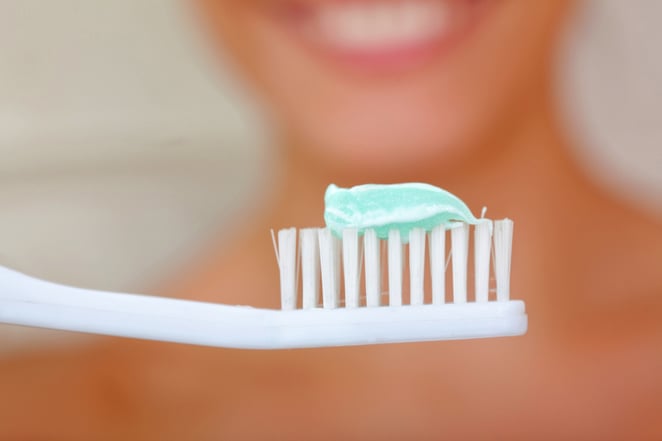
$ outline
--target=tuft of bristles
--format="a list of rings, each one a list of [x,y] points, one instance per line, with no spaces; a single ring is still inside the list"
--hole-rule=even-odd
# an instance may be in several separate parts
[[[512,249],[513,222],[508,219],[493,221],[483,218],[474,226],[457,221],[447,228],[441,225],[428,232],[421,229],[412,229],[409,233],[408,244],[404,244],[399,230],[390,231],[387,239],[379,239],[374,230],[367,230],[361,235],[357,229],[345,229],[339,239],[328,228],[303,228],[298,233],[296,228],[279,230],[277,236],[272,233],[280,273],[281,303],[282,309],[296,309],[299,304],[304,309],[317,308],[334,309],[343,306],[347,308],[412,305],[500,301],[508,301],[510,297],[510,273]],[[446,299],[446,271],[450,260],[452,273],[452,299]],[[473,296],[469,296],[468,272],[470,251],[473,251]],[[382,291],[383,265],[386,270],[387,292]],[[405,277],[408,278],[408,303],[405,294]],[[426,297],[426,281],[429,281],[431,293]],[[450,235],[450,248],[446,249],[447,235]],[[496,280],[496,289],[491,289],[491,280]],[[473,250],[469,246],[472,235]],[[404,271],[407,260],[408,272]],[[303,287],[299,294],[299,283]],[[492,262],[494,270],[491,274]]]

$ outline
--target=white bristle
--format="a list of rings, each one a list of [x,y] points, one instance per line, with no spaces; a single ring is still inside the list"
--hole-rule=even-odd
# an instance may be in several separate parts
[[[336,303],[338,307],[340,304],[341,272],[342,256],[342,239],[332,235],[333,244],[334,248],[334,253],[333,255],[335,259],[334,266],[336,270],[334,272],[336,279],[335,283],[337,292],[336,297]]]
[[[296,228],[290,228],[284,229],[278,231],[277,255],[280,274],[281,302],[281,308],[285,310],[296,309],[297,291],[297,253],[296,240],[297,232]]]
[[[380,246],[380,242],[374,230],[366,230],[364,234],[365,275],[366,293],[366,306],[380,306],[381,302],[381,295]]]
[[[389,299],[389,306],[398,306],[402,305],[402,277],[403,267],[402,258],[403,246],[399,230],[395,229],[389,231],[388,242],[388,277]]]
[[[358,229],[343,229],[342,240],[335,237],[330,229],[305,228],[300,230],[289,228],[272,233],[280,273],[281,309],[296,309],[298,301],[298,284],[302,283],[302,305],[305,310],[322,306],[328,309],[338,308],[341,304],[341,292],[344,292],[344,303],[347,308],[358,308],[361,304],[361,296],[365,293],[365,306],[382,306],[382,272],[388,269],[388,305],[399,306],[404,304],[403,269],[405,259],[403,239],[398,229],[389,230],[387,245],[382,243],[374,230],[366,230],[362,241]],[[436,226],[429,234],[419,228],[411,229],[408,238],[409,285],[410,305],[425,305],[426,246],[429,246],[429,257],[432,304],[445,305],[446,267],[452,256],[452,303],[468,303],[468,277],[469,233],[473,229],[473,261],[475,303],[487,303],[490,299],[490,261],[494,260],[497,301],[508,301],[510,297],[510,276],[513,230],[513,222],[508,219],[497,221],[481,218],[473,228],[465,223],[455,222],[447,228],[451,230],[451,254],[446,256],[446,225]],[[361,291],[362,266],[365,266],[365,292]],[[388,261],[382,263],[385,245]]]
[[[443,304],[445,301],[445,251],[445,242],[446,232],[445,228],[442,224],[432,230],[429,237],[430,247],[430,267],[432,291],[432,304]]]
[[[410,230],[409,239],[409,255],[410,277],[410,303],[413,305],[422,305],[424,302],[424,285],[425,263],[425,255],[426,235],[425,230],[418,228]]]
[[[302,281],[302,305],[304,309],[308,309],[317,307],[319,303],[319,262],[318,229],[314,228],[307,228],[300,230],[300,244]]]
[[[463,223],[456,223],[451,229],[452,261],[453,283],[453,303],[467,303],[467,270],[468,248],[469,228],[467,224]]]
[[[351,308],[359,307],[360,271],[360,247],[358,229],[345,229],[343,232],[343,241],[342,245],[343,255],[343,263],[345,294],[345,306]]]
[[[482,218],[474,228],[474,259],[475,293],[476,302],[487,302],[489,298],[489,268],[492,234],[492,222]]]
[[[320,252],[323,306],[328,309],[337,308],[339,305],[339,274],[340,270],[339,263],[339,248],[337,239],[334,237],[330,229],[326,228],[324,229],[319,229],[318,233]]]
[[[513,221],[509,219],[503,219],[505,220],[495,221],[494,243],[495,251],[495,266],[497,290],[497,301],[508,301],[510,297],[510,275],[512,248],[513,229],[514,225]]]

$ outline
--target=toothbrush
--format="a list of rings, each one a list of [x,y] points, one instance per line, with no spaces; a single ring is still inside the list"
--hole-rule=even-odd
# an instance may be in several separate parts
[[[272,234],[280,273],[281,309],[263,309],[130,294],[112,293],[71,287],[37,279],[0,266],[0,323],[12,324],[115,336],[219,347],[254,349],[283,349],[478,338],[522,335],[528,330],[524,301],[510,299],[510,274],[513,222],[507,219],[494,222],[481,218],[474,226],[460,221],[438,226],[429,231],[415,227],[409,232],[408,245],[404,245],[399,229],[391,230],[384,241],[372,230],[343,229],[340,239],[328,228],[284,229]],[[474,294],[468,298],[467,275],[470,232],[474,238]],[[405,257],[409,263],[409,304],[404,304],[402,283]],[[447,258],[452,262],[452,296],[446,299],[446,274]],[[490,259],[492,255],[496,288],[495,296],[490,290]],[[426,253],[431,287],[429,299],[425,295]],[[382,291],[382,266],[387,267],[388,292]],[[450,235],[450,254],[446,258],[446,237]],[[362,284],[365,288],[364,296],[360,295]]]

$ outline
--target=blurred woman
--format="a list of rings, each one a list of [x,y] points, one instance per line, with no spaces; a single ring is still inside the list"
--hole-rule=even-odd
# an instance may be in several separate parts
[[[492,218],[509,217],[517,220],[512,284],[515,297],[526,299],[531,327],[523,338],[277,352],[246,352],[114,339],[100,341],[87,347],[32,356],[0,363],[0,438],[5,439],[510,439],[662,439],[662,350],[662,275],[662,226],[593,185],[575,164],[557,119],[552,78],[556,42],[574,6],[570,0],[197,0],[197,4],[210,36],[227,55],[277,127],[278,172],[266,188],[261,209],[249,213],[229,245],[227,237],[168,285],[169,294],[217,302],[276,306],[278,281],[268,229],[292,225],[309,226],[322,224],[323,191],[330,182],[345,186],[369,182],[427,181],[458,194],[471,207],[489,206]]]

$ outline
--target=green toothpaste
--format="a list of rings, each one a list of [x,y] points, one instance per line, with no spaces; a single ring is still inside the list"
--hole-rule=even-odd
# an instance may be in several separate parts
[[[459,198],[444,190],[428,184],[418,183],[405,183],[386,185],[367,184],[346,189],[330,184],[325,193],[325,209],[324,216],[326,225],[337,236],[342,237],[342,229],[355,228],[362,234],[365,230],[374,229],[378,237],[383,239],[387,238],[390,230],[395,229],[399,230],[403,242],[408,242],[410,229],[419,228],[429,231],[442,224],[446,226],[454,220],[474,224],[478,222],[469,209]]]

